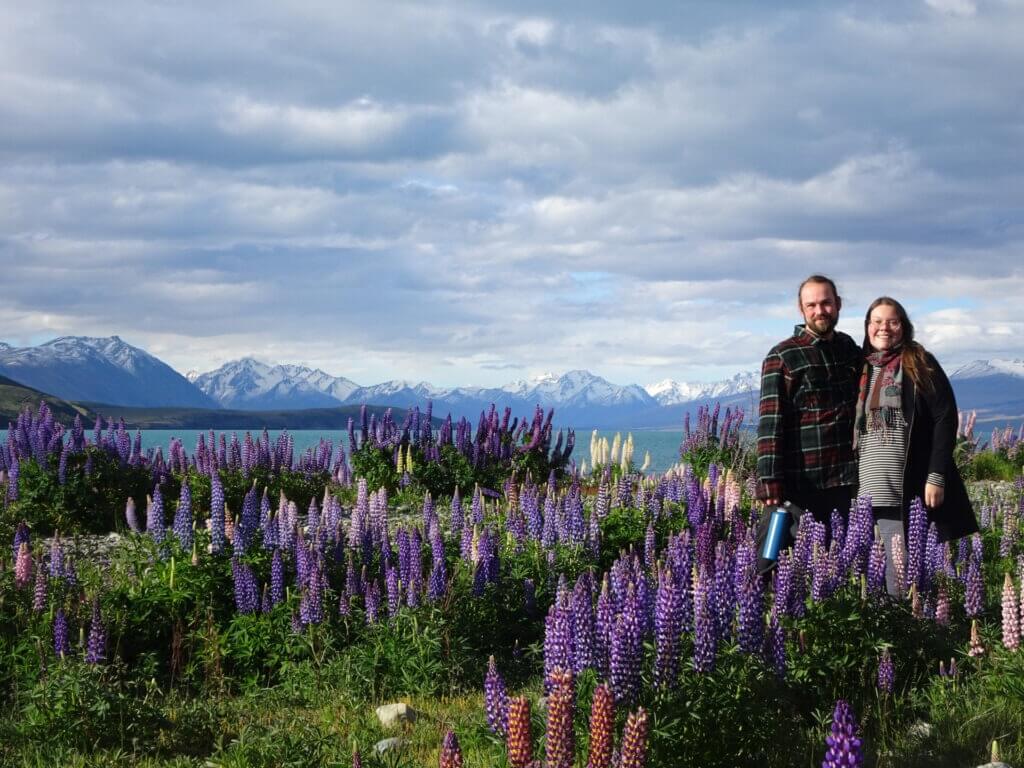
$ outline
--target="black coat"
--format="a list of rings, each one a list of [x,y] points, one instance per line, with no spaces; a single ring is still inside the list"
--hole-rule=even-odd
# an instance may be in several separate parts
[[[903,481],[903,511],[914,497],[923,497],[928,474],[933,472],[942,473],[945,483],[943,505],[928,510],[929,522],[935,522],[940,541],[954,540],[978,531],[978,525],[963,481],[953,459],[958,416],[954,393],[947,377],[933,356],[926,353],[932,387],[922,387],[919,392],[908,375],[904,375],[902,390],[902,410],[908,425],[907,455]]]

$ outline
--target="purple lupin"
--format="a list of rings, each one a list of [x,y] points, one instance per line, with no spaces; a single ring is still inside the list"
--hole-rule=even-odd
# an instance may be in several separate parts
[[[831,733],[826,740],[828,748],[821,768],[856,768],[863,764],[863,754],[856,721],[849,705],[845,700],[840,699],[836,704],[831,729]]]
[[[100,613],[98,599],[94,599],[92,607],[92,613],[85,657],[86,662],[92,664],[99,664],[106,660],[106,652],[107,632]]]
[[[694,651],[693,663],[696,671],[702,673],[709,673],[714,669],[718,643],[717,618],[714,611],[708,575],[702,575],[696,581],[695,592]]]
[[[491,655],[488,662],[488,666],[484,681],[484,700],[488,725],[492,733],[504,737],[507,732],[508,710],[509,702],[506,685],[497,668],[495,657]]]
[[[673,573],[667,568],[658,573],[658,585],[655,603],[655,645],[656,649],[654,673],[656,686],[671,689],[675,687],[678,677],[680,648],[679,643],[682,631],[681,620],[681,604]]]
[[[187,475],[182,481],[179,500],[173,522],[173,531],[179,542],[181,549],[186,552],[192,548],[193,538],[193,522],[191,504],[191,492]]]
[[[894,692],[895,678],[895,673],[893,661],[888,648],[884,648],[879,663],[877,672],[876,683],[878,690],[884,694],[890,695]]]
[[[61,660],[70,654],[71,650],[69,639],[69,633],[67,620],[63,608],[58,608],[55,615],[53,623],[53,641],[55,653]]]

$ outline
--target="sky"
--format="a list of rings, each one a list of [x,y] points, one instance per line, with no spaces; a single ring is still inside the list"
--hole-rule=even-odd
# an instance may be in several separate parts
[[[716,380],[755,367],[797,321],[795,286],[812,271],[833,276],[845,301],[839,327],[860,340],[867,303],[886,293],[906,304],[920,339],[949,370],[976,358],[1024,358],[1024,0],[699,1],[333,2],[32,2],[7,2],[0,46],[0,339],[20,347],[63,335],[120,336],[179,369],[205,371],[248,354],[270,362],[308,364],[367,385],[399,377],[441,385],[489,385],[582,367],[619,384]]]

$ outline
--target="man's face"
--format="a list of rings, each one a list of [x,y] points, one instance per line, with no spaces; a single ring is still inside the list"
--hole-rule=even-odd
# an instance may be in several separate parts
[[[834,293],[829,284],[813,282],[804,285],[800,293],[800,308],[807,327],[819,336],[826,336],[831,333],[838,321],[841,301]]]

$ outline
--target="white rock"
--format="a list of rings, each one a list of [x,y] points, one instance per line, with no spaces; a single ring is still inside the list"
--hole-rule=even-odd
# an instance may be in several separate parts
[[[400,749],[405,746],[405,740],[397,737],[390,737],[377,742],[374,746],[375,753],[382,754],[389,751]]]
[[[392,728],[407,722],[412,723],[416,721],[417,717],[417,712],[406,703],[400,702],[380,706],[375,711],[378,718],[382,726],[386,728]]]
[[[929,738],[932,732],[932,724],[922,721],[918,721],[911,725],[908,731],[908,735],[913,738],[921,740]]]

